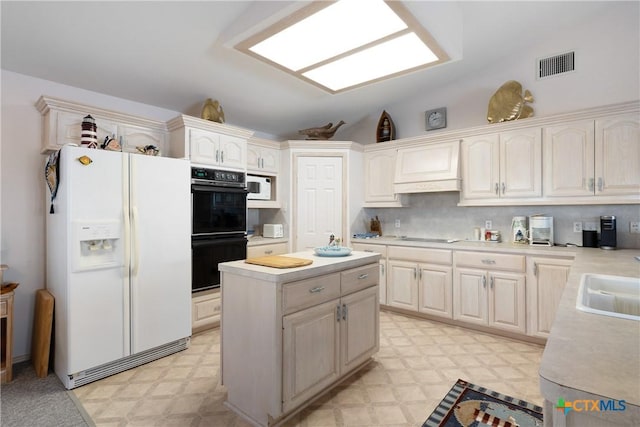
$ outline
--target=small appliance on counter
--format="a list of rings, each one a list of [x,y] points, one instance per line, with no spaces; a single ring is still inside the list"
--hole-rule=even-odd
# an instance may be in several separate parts
[[[617,237],[616,216],[600,216],[600,227],[601,231],[600,236],[600,241],[599,245],[601,249],[612,250],[616,248],[617,244]]]
[[[553,218],[554,217],[538,215],[529,216],[529,231],[528,236],[530,245],[537,245],[554,246],[554,241]]]
[[[517,216],[512,218],[511,231],[511,239],[513,243],[527,243],[527,218],[524,216]]]
[[[582,245],[584,247],[591,247],[595,248],[598,247],[598,241],[597,234],[596,230],[583,230]]]
[[[264,224],[262,228],[262,233],[263,237],[268,238],[280,238],[284,237],[283,226],[282,224]]]

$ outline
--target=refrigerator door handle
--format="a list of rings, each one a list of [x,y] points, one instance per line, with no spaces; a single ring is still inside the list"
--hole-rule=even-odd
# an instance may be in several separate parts
[[[139,265],[139,259],[138,224],[138,210],[135,205],[132,209],[132,222],[131,226],[132,230],[131,234],[132,238],[131,237],[133,251],[132,258],[132,276],[135,277],[138,275]]]

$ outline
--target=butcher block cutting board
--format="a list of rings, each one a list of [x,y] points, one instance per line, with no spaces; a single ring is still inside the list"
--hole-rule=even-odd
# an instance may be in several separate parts
[[[292,257],[277,255],[273,255],[271,256],[266,256],[251,258],[245,260],[246,263],[270,267],[279,268],[292,268],[304,266],[312,264],[313,260]]]
[[[54,298],[50,292],[44,289],[40,289],[36,292],[35,313],[35,317],[33,326],[32,343],[32,359],[34,368],[38,377],[43,378],[47,376],[49,364],[54,303]]]

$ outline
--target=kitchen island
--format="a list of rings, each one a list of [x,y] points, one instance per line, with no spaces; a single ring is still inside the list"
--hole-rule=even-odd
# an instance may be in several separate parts
[[[315,399],[371,361],[371,356],[379,350],[378,254],[354,251],[350,255],[342,257],[318,257],[310,251],[289,254],[285,256],[313,261],[310,265],[292,268],[273,268],[236,261],[218,264],[222,275],[221,378],[227,390],[226,405],[253,425],[262,426],[278,425],[305,407]]]

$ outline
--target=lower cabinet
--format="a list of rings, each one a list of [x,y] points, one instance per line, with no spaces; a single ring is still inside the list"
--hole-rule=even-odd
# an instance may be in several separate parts
[[[220,290],[216,289],[199,292],[192,296],[192,333],[195,333],[218,326],[220,322],[221,307]]]
[[[379,300],[380,304],[387,305],[387,263],[386,259],[387,255],[387,246],[383,245],[354,243],[352,245],[353,250],[375,253],[379,253],[381,256],[379,263],[380,267],[379,286]]]
[[[527,310],[528,335],[547,338],[550,332],[561,297],[565,287],[572,262],[570,259],[535,257],[530,257],[527,261]]]
[[[334,264],[332,272],[309,276],[310,272],[327,267],[312,265],[297,272],[307,272],[306,278],[297,278],[291,281],[280,279],[279,272],[269,273],[274,278],[249,269],[247,273],[232,273],[223,270],[223,298],[221,347],[222,359],[221,370],[222,382],[228,391],[226,405],[255,425],[266,426],[276,424],[306,405],[314,398],[366,363],[379,350],[379,298],[378,279],[379,265],[376,257],[368,255],[360,266],[354,266],[353,260],[363,256],[359,255],[328,261]],[[341,269],[340,265],[346,263],[350,267]]]
[[[347,296],[294,313],[283,318],[283,411],[287,412],[321,391],[343,374],[356,367],[377,351],[379,344],[379,335],[376,308],[378,304],[376,287],[372,287]]]
[[[247,248],[247,258],[251,258],[265,256],[286,254],[288,251],[288,243],[284,242],[279,243],[274,243],[261,245],[249,246]]]
[[[455,266],[453,283],[454,309],[454,319],[476,324],[489,326],[522,334],[526,333],[525,257],[518,255],[456,251],[454,258]]]
[[[452,269],[451,265],[452,251],[448,250],[389,246],[388,251],[388,287],[387,304],[391,306],[448,318],[452,318]]]

